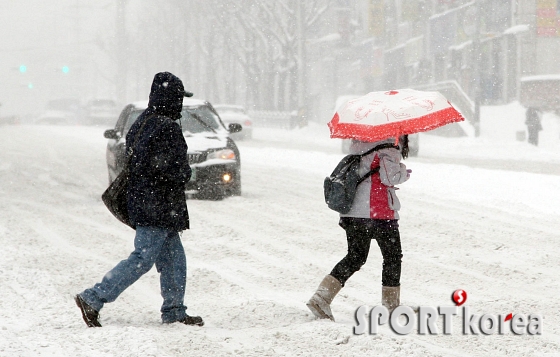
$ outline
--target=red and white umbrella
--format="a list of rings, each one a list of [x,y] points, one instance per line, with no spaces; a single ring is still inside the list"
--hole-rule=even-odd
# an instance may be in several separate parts
[[[391,138],[397,139],[402,135],[428,131],[447,124],[464,120],[463,116],[453,107],[445,97],[438,92],[419,91],[411,89],[402,89],[380,92],[372,92],[358,98],[349,100],[340,106],[334,116],[328,124],[332,138],[355,139],[362,141],[373,142]]]

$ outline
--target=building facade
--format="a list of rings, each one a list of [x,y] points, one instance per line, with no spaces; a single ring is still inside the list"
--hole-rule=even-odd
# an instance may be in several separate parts
[[[429,90],[440,90],[450,98],[469,119],[476,121],[478,106],[520,101],[524,105],[557,110],[560,106],[560,61],[556,58],[560,51],[560,0],[362,0],[358,1],[338,1],[327,21],[335,31],[316,41],[308,43],[309,62],[308,69],[312,75],[308,76],[309,93],[319,116],[318,121],[329,120],[328,103],[334,104],[337,97],[374,91],[408,87]]]

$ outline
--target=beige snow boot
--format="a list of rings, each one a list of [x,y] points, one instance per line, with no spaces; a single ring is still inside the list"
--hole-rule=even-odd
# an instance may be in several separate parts
[[[334,322],[334,318],[330,308],[331,303],[334,298],[342,288],[341,283],[337,279],[330,275],[327,275],[322,281],[319,286],[316,292],[306,304],[313,314],[319,318],[324,319],[328,318]]]
[[[386,307],[390,314],[397,307],[400,305],[400,286],[394,287],[382,286],[382,305]]]

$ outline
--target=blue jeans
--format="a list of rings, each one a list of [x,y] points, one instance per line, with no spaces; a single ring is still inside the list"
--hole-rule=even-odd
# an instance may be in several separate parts
[[[134,244],[135,249],[126,260],[120,262],[104,276],[101,282],[96,284],[93,288],[87,289],[79,295],[95,310],[100,311],[104,304],[115,301],[119,295],[155,265],[157,270],[160,274],[160,280],[161,294],[164,300],[161,310],[162,322],[167,323],[175,322],[186,317],[184,300],[186,281],[186,257],[178,232],[163,228],[143,226],[137,226]]]

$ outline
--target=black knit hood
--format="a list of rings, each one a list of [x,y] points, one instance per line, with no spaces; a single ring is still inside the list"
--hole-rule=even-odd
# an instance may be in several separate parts
[[[155,75],[153,81],[149,98],[148,110],[155,113],[166,116],[174,120],[180,119],[181,117],[182,104],[185,93],[182,81],[174,75],[168,72],[160,72]]]

